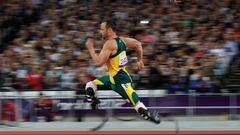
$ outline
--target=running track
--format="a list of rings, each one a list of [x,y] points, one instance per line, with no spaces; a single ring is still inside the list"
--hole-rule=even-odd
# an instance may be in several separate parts
[[[240,121],[177,121],[179,122],[173,121],[164,121],[158,125],[149,122],[141,121],[132,121],[128,122],[118,121],[108,121],[97,131],[92,131],[90,130],[102,123],[100,122],[48,122],[50,123],[42,122],[28,122],[20,123],[16,126],[9,127],[9,126],[0,125],[0,135],[83,135],[87,135],[91,134],[98,135],[108,135],[112,134],[123,135],[157,135],[155,134],[162,135],[184,134],[199,135],[213,135],[220,134],[225,135],[236,134],[240,135]]]

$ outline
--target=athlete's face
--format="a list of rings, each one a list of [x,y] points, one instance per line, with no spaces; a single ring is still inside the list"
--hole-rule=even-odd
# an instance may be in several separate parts
[[[106,27],[106,22],[103,22],[102,24],[101,22],[100,29],[99,31],[102,36],[102,37],[106,39],[108,36],[108,29]]]

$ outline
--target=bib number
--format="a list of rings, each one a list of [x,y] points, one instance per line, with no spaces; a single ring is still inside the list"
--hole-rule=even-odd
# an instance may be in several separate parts
[[[119,63],[119,67],[125,66],[127,63],[128,62],[127,57],[125,54],[124,56],[120,56]]]

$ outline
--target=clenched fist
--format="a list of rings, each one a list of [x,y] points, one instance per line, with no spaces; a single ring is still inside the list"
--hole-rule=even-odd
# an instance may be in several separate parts
[[[95,40],[92,38],[88,38],[85,44],[86,48],[89,50],[95,48],[93,47],[94,45]]]

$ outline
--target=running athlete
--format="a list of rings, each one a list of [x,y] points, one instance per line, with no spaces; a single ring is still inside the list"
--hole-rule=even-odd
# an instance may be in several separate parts
[[[96,53],[94,47],[94,38],[88,38],[86,42],[86,47],[97,66],[101,66],[106,63],[109,73],[109,75],[101,77],[87,83],[85,88],[87,95],[91,97],[92,101],[92,105],[93,109],[95,108],[98,103],[100,103],[95,94],[98,85],[104,85],[105,87],[113,90],[119,94],[125,99],[128,99],[131,104],[135,109],[144,119],[149,120],[157,124],[159,124],[161,120],[158,112],[150,112],[146,107],[140,100],[138,95],[132,87],[132,80],[130,76],[125,67],[128,62],[126,54],[126,47],[131,48],[135,50],[137,54],[137,59],[136,68],[140,70],[144,67],[144,62],[143,64],[142,58],[143,52],[141,43],[135,39],[126,37],[118,37],[116,33],[116,22],[113,20],[108,20],[101,23],[100,28],[100,33],[106,41],[104,44],[102,49],[99,54]]]

